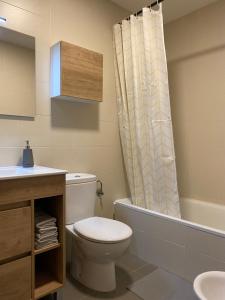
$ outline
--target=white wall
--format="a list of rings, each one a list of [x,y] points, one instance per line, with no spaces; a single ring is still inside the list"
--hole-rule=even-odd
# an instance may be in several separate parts
[[[198,199],[224,205],[225,186],[224,182],[225,172],[225,139],[223,138],[225,133],[225,103],[224,99],[225,91],[224,79],[225,75],[224,65],[225,57],[225,1],[221,0],[168,24],[165,27],[165,41],[167,53],[171,101],[172,118],[173,122],[178,181],[179,192],[181,197]]]
[[[112,201],[116,198],[127,195],[127,189],[122,158],[117,121],[117,113],[115,89],[113,60],[112,29],[113,24],[120,20],[128,13],[109,1],[101,0],[15,0],[0,1],[0,15],[7,18],[6,26],[10,28],[36,37],[36,99],[36,109],[37,115],[34,119],[22,118],[0,117],[0,166],[19,164],[25,139],[30,139],[34,152],[35,163],[43,165],[75,171],[95,173],[102,180],[105,194],[102,208],[99,204],[99,213],[108,216],[112,216]],[[49,76],[50,46],[61,39],[104,54],[104,71],[103,104],[85,104],[60,101],[50,101],[49,94]]]

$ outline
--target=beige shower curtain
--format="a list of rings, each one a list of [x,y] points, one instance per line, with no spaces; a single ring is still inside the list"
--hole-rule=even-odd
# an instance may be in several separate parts
[[[180,217],[179,197],[177,187],[175,159],[169,95],[167,65],[164,42],[163,21],[161,9],[161,4],[160,9],[156,11],[146,8],[143,9],[143,16],[137,17],[132,15],[129,21],[125,20],[120,24],[114,25],[114,39],[116,79],[119,121],[121,139],[127,175],[133,204],[165,214],[177,217]]]

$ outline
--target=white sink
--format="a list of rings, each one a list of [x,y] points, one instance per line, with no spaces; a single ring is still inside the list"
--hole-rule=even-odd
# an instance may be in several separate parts
[[[225,272],[213,271],[209,272],[206,272],[199,275],[198,275],[194,281],[194,290],[196,294],[199,298],[201,300],[220,300],[225,299]]]
[[[51,175],[64,174],[68,171],[56,169],[39,166],[35,166],[30,168],[24,168],[20,166],[11,166],[7,167],[0,167],[0,180],[9,179],[19,178],[30,177],[38,176]]]

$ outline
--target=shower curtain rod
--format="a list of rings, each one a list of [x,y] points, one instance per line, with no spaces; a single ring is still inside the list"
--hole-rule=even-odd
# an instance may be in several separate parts
[[[160,3],[161,3],[165,0],[159,0],[154,2],[148,6],[146,7],[151,8],[159,4]],[[142,13],[142,9],[137,12],[133,14],[135,15],[140,15]],[[130,20],[130,16],[126,18],[126,20]],[[122,24],[122,22],[119,22],[119,24]]]

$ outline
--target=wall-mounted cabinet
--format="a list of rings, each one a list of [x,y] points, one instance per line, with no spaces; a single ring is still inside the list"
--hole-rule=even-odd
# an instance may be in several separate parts
[[[102,101],[103,87],[103,55],[75,45],[62,41],[61,41],[51,47],[51,97],[78,101]]]

